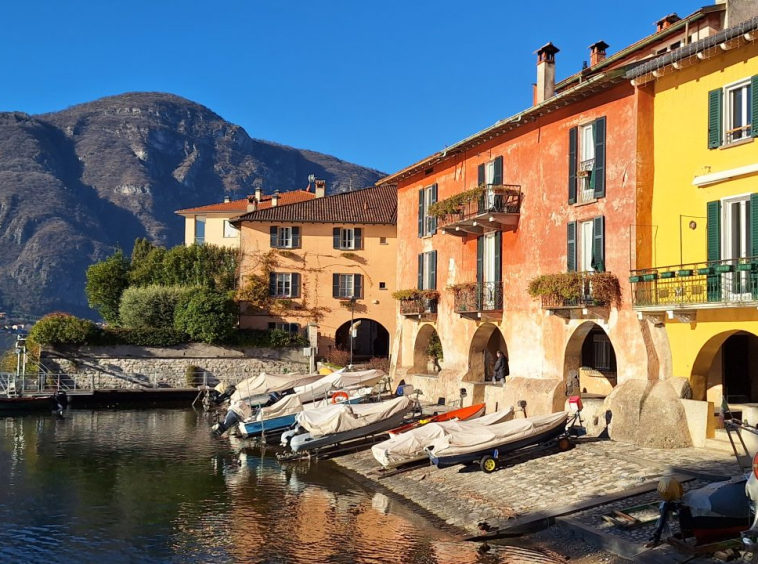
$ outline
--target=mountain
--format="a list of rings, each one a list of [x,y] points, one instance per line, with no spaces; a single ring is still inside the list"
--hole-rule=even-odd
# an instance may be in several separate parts
[[[331,156],[251,138],[243,128],[226,121],[206,107],[174,95],[161,93],[129,93],[78,105],[59,112],[33,116],[18,112],[0,112],[0,310],[37,315],[59,310],[92,317],[83,292],[86,267],[111,253],[117,245],[129,252],[136,237],[146,237],[159,245],[172,246],[183,242],[183,219],[174,214],[175,210],[222,201],[225,194],[238,199],[260,187],[267,193],[305,188],[309,174],[327,180],[328,194],[371,185],[384,174],[379,171],[348,163]]]

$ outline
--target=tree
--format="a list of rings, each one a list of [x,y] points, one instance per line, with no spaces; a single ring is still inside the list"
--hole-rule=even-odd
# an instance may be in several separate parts
[[[97,330],[96,326],[89,320],[78,318],[66,313],[52,313],[42,318],[33,325],[29,334],[29,341],[40,344],[66,344],[81,345],[89,342]]]
[[[93,264],[87,269],[85,290],[89,306],[98,311],[106,322],[115,325],[119,325],[119,306],[122,293],[128,287],[130,266],[128,261],[119,248],[115,253],[104,260]]]
[[[175,329],[187,334],[195,341],[210,343],[217,343],[229,338],[234,331],[237,323],[238,313],[236,304],[227,294],[206,288],[197,288],[184,296],[177,305],[175,312]]]
[[[176,306],[184,295],[193,290],[189,288],[180,286],[161,286],[154,285],[143,287],[129,287],[122,294],[119,313],[120,322],[122,326],[131,329],[173,328]]]

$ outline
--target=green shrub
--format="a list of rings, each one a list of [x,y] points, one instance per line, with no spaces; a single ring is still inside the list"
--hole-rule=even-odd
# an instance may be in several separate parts
[[[230,345],[244,347],[274,348],[279,347],[308,346],[308,340],[300,334],[294,334],[284,331],[275,329],[271,330],[248,330],[237,330],[224,342]]]
[[[185,369],[185,378],[186,384],[190,387],[194,387],[198,385],[198,381],[202,379],[203,369],[197,366],[192,365],[188,365]]]
[[[181,299],[190,292],[191,288],[179,286],[173,286],[165,287],[152,285],[145,287],[129,287],[122,293],[119,315],[122,326],[132,329],[157,328],[172,328],[174,324],[175,310]]]
[[[101,346],[130,345],[148,347],[164,347],[173,346],[189,342],[188,336],[172,328],[154,328],[122,329],[107,328],[99,332],[94,344]]]
[[[210,343],[219,343],[228,339],[234,332],[238,317],[238,312],[236,304],[227,294],[204,288],[196,288],[186,294],[180,299],[175,311],[174,326],[176,330],[187,334],[194,341]]]
[[[119,306],[122,293],[129,286],[129,274],[130,264],[119,248],[114,254],[102,261],[90,265],[86,272],[86,280],[85,291],[89,306],[97,311],[107,323],[119,325]]]
[[[63,344],[83,345],[92,341],[97,333],[97,327],[89,320],[78,318],[66,313],[53,313],[42,318],[34,325],[30,331],[29,337],[35,342],[42,345]]]

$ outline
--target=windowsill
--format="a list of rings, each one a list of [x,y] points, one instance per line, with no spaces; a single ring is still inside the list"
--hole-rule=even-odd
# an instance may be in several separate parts
[[[270,248],[278,250],[289,250],[298,249],[301,247],[295,247],[291,246],[287,247],[283,246],[271,246]]]
[[[346,248],[340,247],[340,248],[336,250],[345,251],[351,252],[354,251],[360,251],[364,249],[360,248]]]
[[[594,198],[589,200],[580,202],[577,202],[571,205],[574,207],[579,207],[596,203],[600,200],[598,198]]]
[[[754,137],[746,137],[746,138],[735,141],[729,143],[725,143],[719,146],[719,150],[727,149],[730,148],[751,143],[754,141]]]

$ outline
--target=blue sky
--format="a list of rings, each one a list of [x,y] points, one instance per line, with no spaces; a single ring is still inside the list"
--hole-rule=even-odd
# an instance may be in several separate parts
[[[537,49],[549,40],[558,46],[557,71],[559,79],[576,72],[589,57],[587,46],[601,38],[610,44],[609,55],[654,31],[654,21],[674,11],[682,17],[711,2],[707,0],[574,1],[516,2],[505,0],[450,1],[446,0],[303,1],[297,0],[134,0],[118,2],[114,0],[4,0],[0,49],[3,79],[0,83],[0,111],[48,112],[105,96],[131,91],[166,91],[194,100],[244,128],[253,137],[332,154],[346,160],[391,173],[530,105]]]

